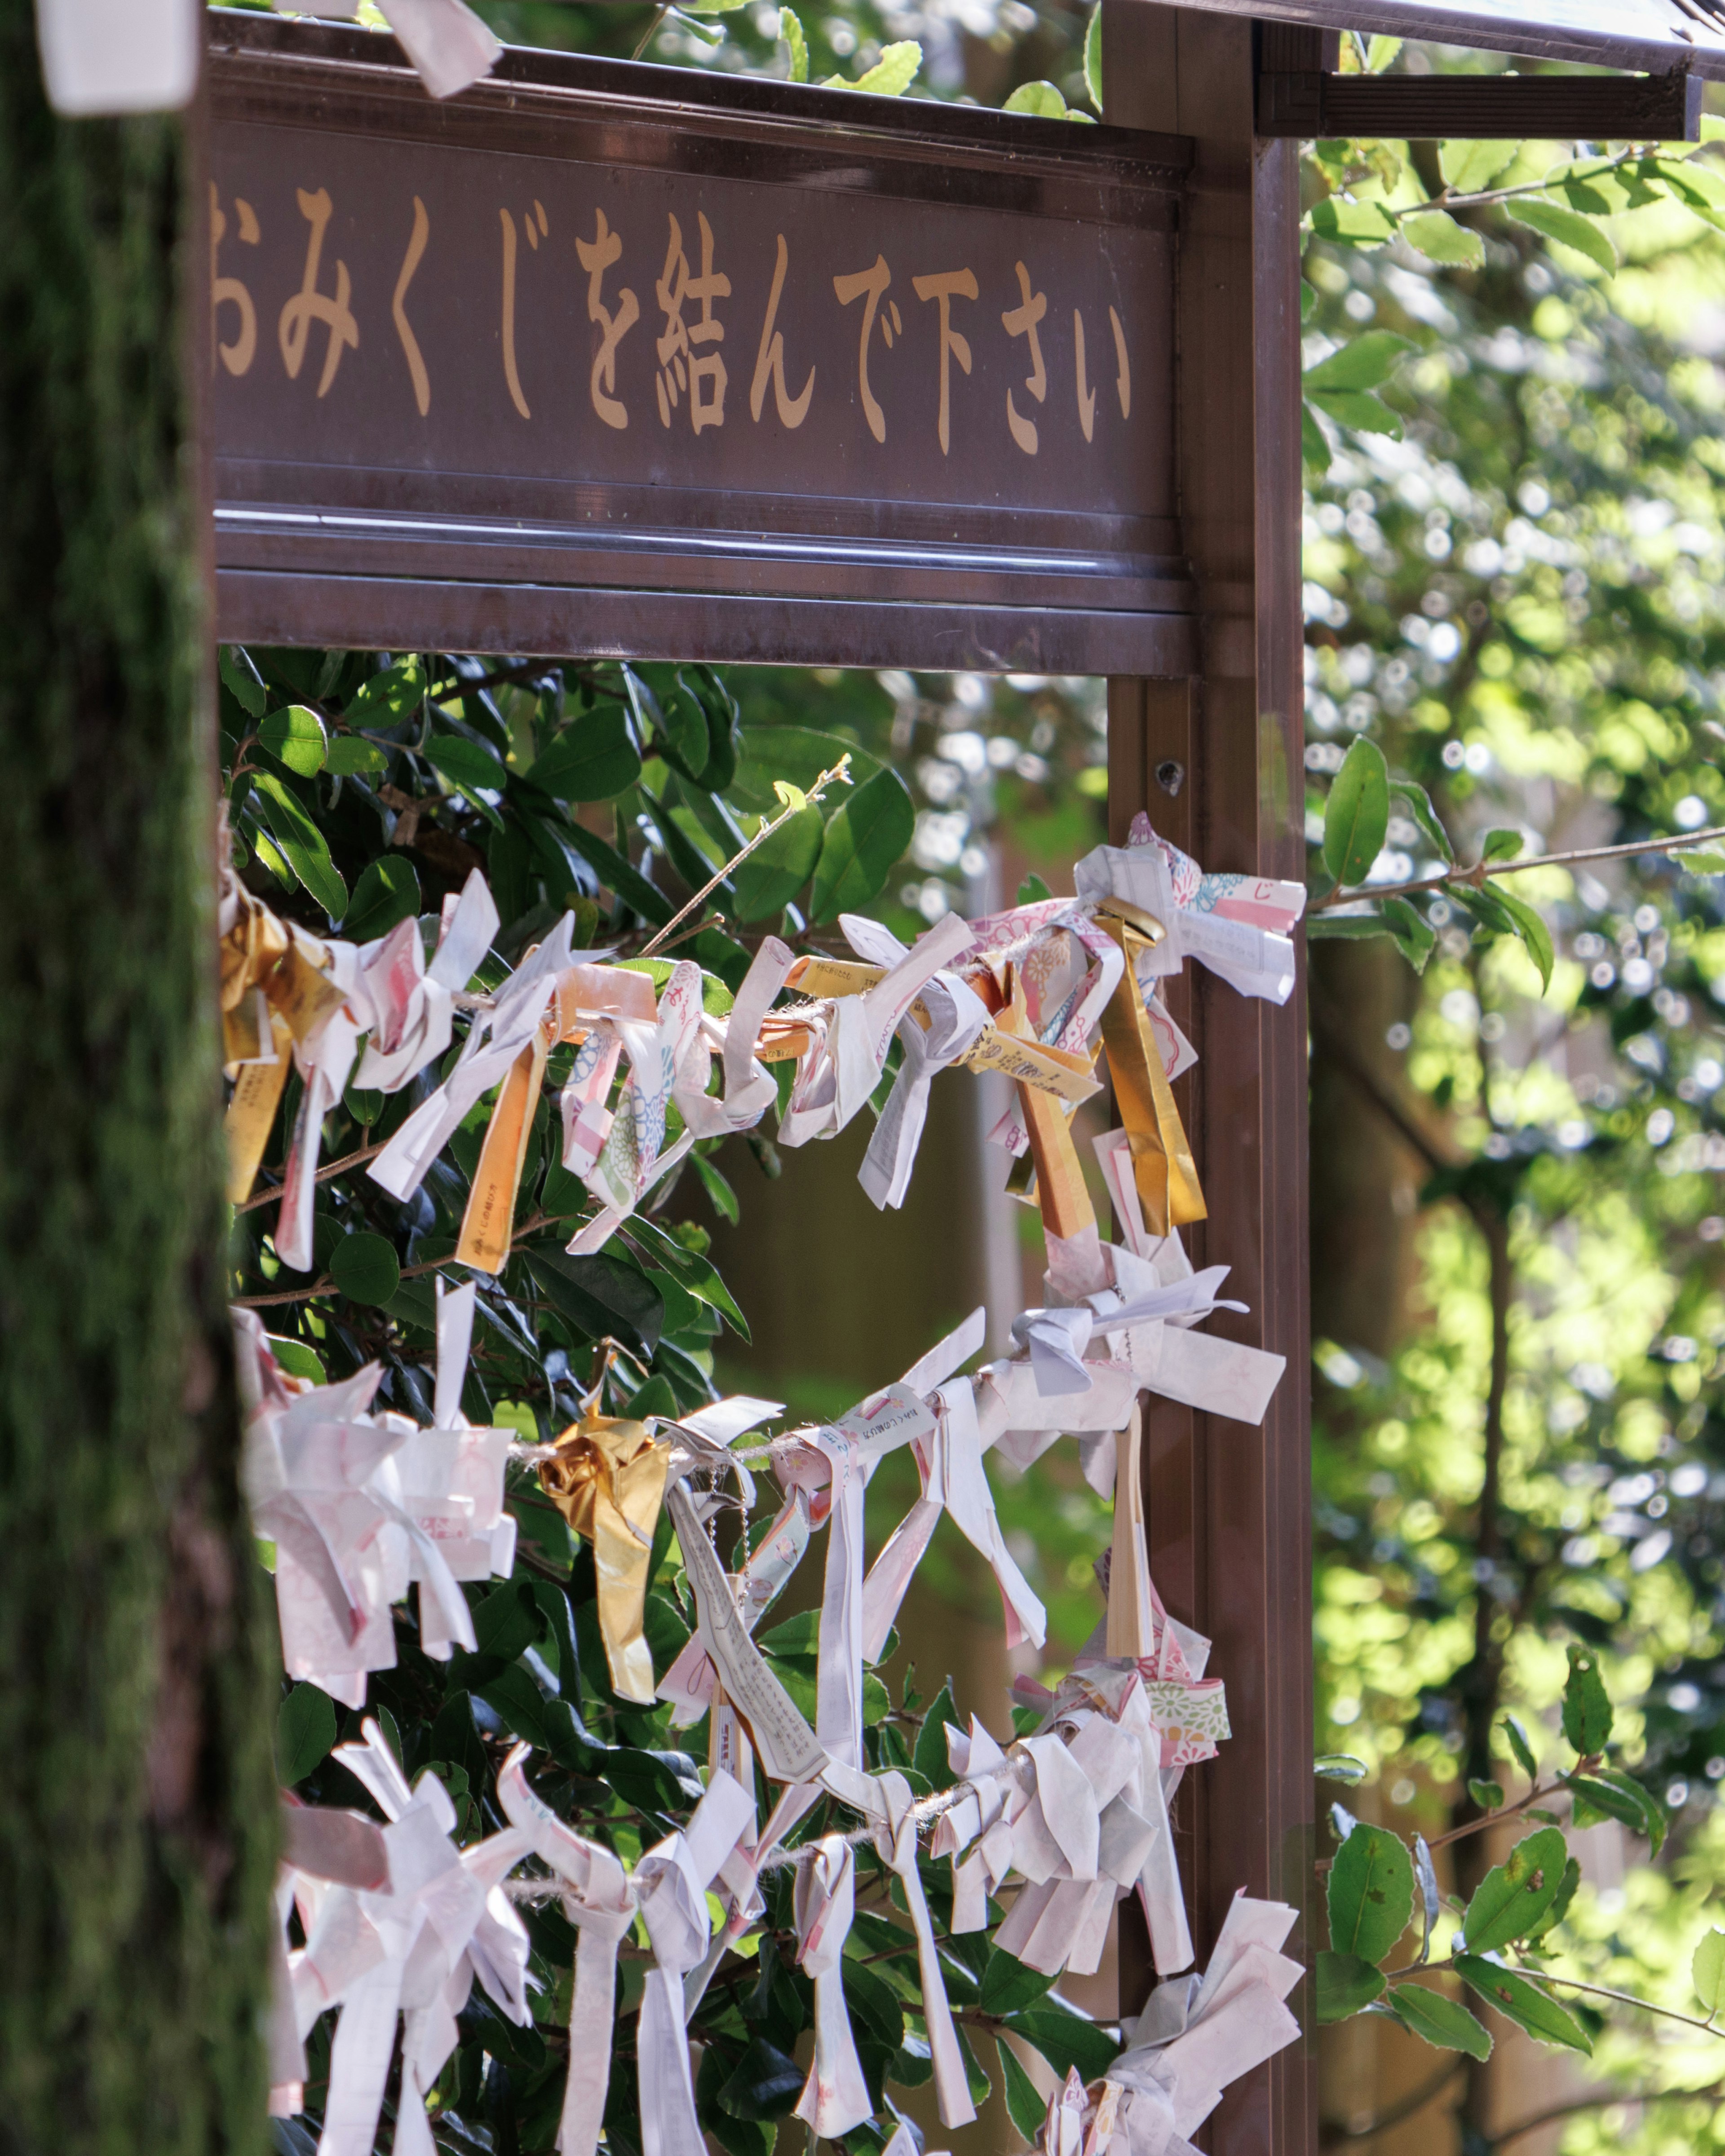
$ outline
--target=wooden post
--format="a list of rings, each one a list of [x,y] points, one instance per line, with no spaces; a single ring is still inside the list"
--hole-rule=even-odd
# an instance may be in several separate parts
[[[1198,589],[1199,670],[1190,679],[1110,681],[1110,826],[1118,844],[1137,809],[1208,869],[1302,879],[1297,143],[1255,139],[1252,25],[1132,0],[1105,0],[1103,43],[1107,121],[1191,137],[1197,151],[1181,213],[1177,285],[1176,429],[1181,541]],[[1188,1775],[1177,1804],[1178,1841],[1201,1960],[1237,1887],[1307,1908],[1314,1900],[1304,978],[1285,1008],[1246,999],[1195,966],[1173,986],[1172,1002],[1202,1055],[1180,1087],[1210,1214],[1189,1236],[1195,1262],[1231,1265],[1228,1291],[1250,1306],[1235,1335],[1286,1356],[1288,1368],[1261,1432],[1151,1399],[1142,1471],[1152,1570],[1169,1609],[1214,1638],[1213,1671],[1225,1678],[1233,1735],[1218,1763]],[[1310,1984],[1292,1999],[1308,2038],[1235,2087],[1200,2137],[1216,2156],[1304,2156],[1317,2145]],[[1308,1961],[1317,1940],[1302,1921],[1289,1946]],[[1122,2007],[1132,2005],[1129,1939],[1122,1942]]]

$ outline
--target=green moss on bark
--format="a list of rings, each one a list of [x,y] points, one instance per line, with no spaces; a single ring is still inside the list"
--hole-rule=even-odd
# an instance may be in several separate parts
[[[265,1620],[237,1485],[238,1424],[223,1295],[217,1052],[213,1022],[213,745],[188,408],[181,360],[193,269],[185,132],[176,120],[57,122],[42,100],[30,0],[0,0],[0,2149],[158,2156],[264,2146],[259,2006],[274,1825]]]

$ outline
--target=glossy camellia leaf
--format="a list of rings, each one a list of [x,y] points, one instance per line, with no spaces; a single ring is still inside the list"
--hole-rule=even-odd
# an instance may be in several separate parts
[[[787,2055],[761,2036],[752,2039],[734,2071],[719,2092],[719,2103],[732,2116],[746,2120],[762,2120],[785,2116],[792,2109],[804,2082],[804,2072]]]
[[[1382,1997],[1386,1987],[1382,1972],[1371,1962],[1353,1953],[1322,1949],[1317,1956],[1315,1972],[1316,2015],[1319,2023],[1331,2023],[1349,2018]]]
[[[1574,1750],[1584,1758],[1601,1753],[1610,1736],[1615,1716],[1599,1671],[1596,1654],[1572,1645],[1567,1650],[1570,1671],[1565,1687],[1562,1718],[1564,1735]]]
[[[1047,2107],[1010,2045],[1003,2038],[998,2041],[998,2051],[1003,2076],[1004,2100],[1014,2128],[1026,2144],[1034,2145],[1045,2123]]]
[[[403,919],[418,915],[421,905],[420,886],[413,864],[403,854],[395,850],[367,864],[356,884],[342,927],[343,937],[361,946],[382,937]]]
[[[908,791],[896,773],[885,768],[859,788],[828,822],[812,890],[812,916],[816,922],[829,922],[842,911],[860,910],[876,896],[909,846],[915,830],[916,814]]]
[[[259,744],[288,768],[300,776],[311,777],[324,767],[328,751],[328,735],[321,716],[307,706],[288,706],[268,715],[258,726]]]
[[[333,776],[343,777],[382,771],[388,761],[385,752],[376,744],[352,733],[337,735],[329,744],[324,767]]]
[[[1034,1969],[997,1947],[991,1951],[981,1981],[979,2003],[982,2012],[1002,2016],[1024,2010],[1043,1997],[1050,1989],[1055,1979]]]
[[[598,801],[623,792],[639,778],[641,764],[625,711],[620,705],[603,705],[584,715],[555,737],[524,775],[557,800]]]
[[[254,662],[242,646],[223,646],[218,648],[218,662],[219,680],[252,719],[260,718],[266,709],[269,693]]]
[[[1592,2039],[1574,2016],[1538,1984],[1494,1962],[1470,1953],[1458,1956],[1454,1965],[1466,1983],[1507,2018],[1544,2044],[1570,2048],[1591,2056]]]
[[[819,807],[808,803],[784,818],[732,873],[732,906],[738,919],[750,922],[777,914],[793,901],[814,872],[821,854],[825,829]]]
[[[278,1773],[283,1788],[294,1788],[320,1765],[336,1743],[337,1732],[334,1704],[329,1695],[314,1684],[300,1681],[283,1698],[278,1712],[275,1748]]]
[[[1519,937],[1540,973],[1543,988],[1548,988],[1554,963],[1554,950],[1549,929],[1536,909],[1515,894],[1495,881],[1491,886],[1492,895],[1510,919],[1513,932]]]
[[[282,855],[311,896],[334,920],[341,918],[348,908],[347,885],[335,866],[322,833],[285,783],[266,772],[254,776],[253,796]]]
[[[1409,1982],[1394,1986],[1389,1994],[1389,2005],[1403,2024],[1434,2046],[1463,2051],[1481,2061],[1490,2057],[1493,2047],[1492,2038],[1480,2020],[1460,2003],[1424,1984]]]
[[[1468,1904],[1462,1926],[1469,1950],[1476,1954],[1491,1952],[1526,1936],[1555,1898],[1563,1881],[1568,1851],[1561,1830],[1545,1827],[1518,1841],[1504,1863],[1489,1870]]]
[[[1557,1894],[1537,1922],[1524,1937],[1523,1946],[1531,1944],[1553,1929],[1567,1913],[1580,1882],[1581,1869],[1579,1860],[1571,1856],[1567,1861]]]
[[[556,1248],[534,1247],[526,1257],[527,1266],[549,1301],[595,1340],[617,1331],[639,1343],[649,1356],[658,1345],[665,1319],[665,1301],[642,1272],[606,1254],[572,1255]]]
[[[925,1713],[912,1756],[912,1766],[937,1790],[952,1786],[957,1779],[951,1766],[945,1732],[948,1726],[963,1727],[955,1705],[950,1677]]]
[[[350,1301],[380,1307],[390,1302],[400,1285],[400,1265],[394,1246],[386,1237],[367,1230],[345,1235],[336,1245],[329,1260],[329,1271],[338,1289]]]
[[[1406,1930],[1413,1912],[1413,1867],[1407,1847],[1399,1836],[1386,1829],[1361,1824],[1352,1830],[1332,1861],[1327,1892],[1331,1945],[1336,1953],[1357,1955],[1372,1963],[1381,1962]]]
[[[1339,886],[1350,887],[1363,885],[1385,842],[1389,814],[1389,768],[1378,746],[1363,736],[1354,741],[1333,780],[1326,807],[1322,852],[1325,865]]]
[[[1302,378],[1305,392],[1355,392],[1376,388],[1389,378],[1403,354],[1413,348],[1410,340],[1388,330],[1368,331],[1348,340],[1306,371]]]
[[[1613,1820],[1647,1837],[1656,1856],[1663,1843],[1666,1829],[1666,1815],[1656,1799],[1629,1776],[1603,1768],[1595,1774],[1570,1775],[1565,1784],[1579,1803],[1599,1816]]]
[[[1075,2068],[1086,2082],[1102,2077],[1120,2049],[1101,2027],[1050,2002],[1007,2018],[1005,2026],[1024,2039],[1044,2056],[1060,2076]]]

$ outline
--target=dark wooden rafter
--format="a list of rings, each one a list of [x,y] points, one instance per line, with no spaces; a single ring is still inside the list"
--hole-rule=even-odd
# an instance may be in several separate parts
[[[1703,81],[1694,73],[1604,75],[1373,75],[1337,72],[1337,31],[1266,22],[1260,29],[1256,131],[1265,137],[1487,140],[1699,141]]]

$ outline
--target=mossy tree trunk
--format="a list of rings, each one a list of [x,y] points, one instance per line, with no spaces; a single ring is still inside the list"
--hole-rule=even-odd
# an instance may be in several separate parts
[[[266,1625],[237,1484],[238,1421],[223,1301],[213,929],[213,746],[186,352],[194,269],[187,131],[177,119],[59,122],[43,100],[30,0],[0,0],[0,2149],[10,2156],[186,2156],[264,2146],[260,2009],[274,1829]]]

